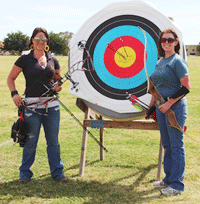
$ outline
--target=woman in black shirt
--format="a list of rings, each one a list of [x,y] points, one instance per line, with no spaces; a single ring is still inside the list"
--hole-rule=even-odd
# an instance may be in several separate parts
[[[33,32],[30,42],[29,47],[32,51],[27,55],[23,55],[16,61],[8,77],[7,82],[15,105],[19,107],[25,103],[26,104],[25,121],[27,128],[27,132],[28,136],[23,150],[22,163],[20,167],[19,180],[20,183],[26,183],[31,180],[33,174],[30,169],[35,159],[36,149],[40,131],[41,124],[43,125],[47,144],[47,152],[52,178],[60,182],[68,182],[63,172],[64,165],[60,157],[60,146],[58,142],[58,138],[60,117],[59,104],[57,100],[54,100],[52,92],[47,89],[53,87],[56,92],[61,91],[62,87],[56,80],[60,75],[60,66],[56,58],[52,57],[49,51],[49,36],[46,30],[42,28],[36,28]],[[15,80],[22,71],[26,81],[25,97],[24,102],[18,93],[15,86]]]

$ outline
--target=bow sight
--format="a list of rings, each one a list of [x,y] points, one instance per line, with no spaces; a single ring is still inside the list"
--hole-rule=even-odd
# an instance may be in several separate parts
[[[62,84],[68,80],[72,83],[73,86],[72,86],[71,90],[76,89],[76,93],[78,90],[77,85],[78,87],[79,83],[74,81],[71,77],[69,73],[65,73],[63,77],[59,77],[58,81],[59,81],[60,84]],[[58,74],[57,72],[56,74]]]

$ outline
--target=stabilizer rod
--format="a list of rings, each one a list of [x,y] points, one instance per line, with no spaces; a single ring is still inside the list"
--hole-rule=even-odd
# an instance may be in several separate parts
[[[99,146],[103,148],[103,151],[104,149],[107,153],[109,151],[101,144],[103,143],[100,143],[92,133],[86,128],[74,114],[60,101],[57,95],[54,95],[54,96],[59,102],[64,109],[73,117],[84,130],[91,136],[94,140],[95,141],[99,144]]]

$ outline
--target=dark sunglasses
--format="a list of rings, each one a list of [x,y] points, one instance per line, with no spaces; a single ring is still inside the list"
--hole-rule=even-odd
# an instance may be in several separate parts
[[[38,37],[36,37],[33,39],[37,42],[39,42],[41,40],[43,42],[47,42],[48,40],[49,39],[45,38],[42,39]]]
[[[166,43],[168,40],[168,43],[172,43],[176,40],[172,38],[161,38],[161,43]]]

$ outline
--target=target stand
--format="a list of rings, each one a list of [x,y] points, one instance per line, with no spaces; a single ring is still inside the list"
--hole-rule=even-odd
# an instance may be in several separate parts
[[[100,138],[100,142],[103,146],[104,144],[104,128],[116,128],[131,129],[152,130],[159,130],[158,124],[156,122],[152,121],[137,120],[131,121],[121,121],[117,120],[117,121],[108,119],[104,120],[103,119],[102,115],[98,116],[97,115],[93,110],[84,103],[82,99],[78,98],[77,99],[76,104],[85,114],[83,125],[87,128],[91,127],[92,122],[94,122],[99,125]],[[79,176],[83,176],[84,175],[84,171],[86,159],[87,141],[87,135],[88,135],[87,131],[83,130],[82,143],[80,162]],[[158,159],[157,180],[160,180],[161,169],[162,159],[162,144],[161,139],[160,137],[160,142]],[[104,160],[104,151],[102,147],[100,145],[100,161]],[[104,121],[103,122],[103,123],[100,122]]]
[[[153,121],[132,120],[144,115],[144,113],[136,108],[127,98],[128,94],[136,96],[139,100],[148,105],[150,104],[151,96],[148,91],[147,73],[150,78],[154,71],[158,60],[158,46],[160,32],[168,28],[173,28],[179,37],[180,49],[180,55],[185,59],[187,58],[184,44],[182,40],[182,31],[177,27],[175,23],[162,13],[150,3],[141,1],[125,1],[121,2],[116,2],[107,6],[89,18],[82,26],[70,41],[70,52],[68,64],[69,68],[69,73],[73,81],[78,83],[76,89],[73,83],[70,83],[69,93],[77,97],[77,106],[86,114],[83,122],[84,128],[99,128],[100,134],[100,143],[104,144],[104,128],[118,128],[148,130],[159,130],[157,123]],[[87,140],[87,129],[83,133],[80,166],[80,175],[83,176],[85,167]],[[162,157],[162,145],[160,140],[158,168],[157,180],[159,180],[160,176]],[[100,160],[104,160],[104,150],[100,146]],[[106,117],[103,121],[102,115]],[[107,120],[106,118],[112,118],[112,120]],[[98,113],[98,117],[95,113]]]

